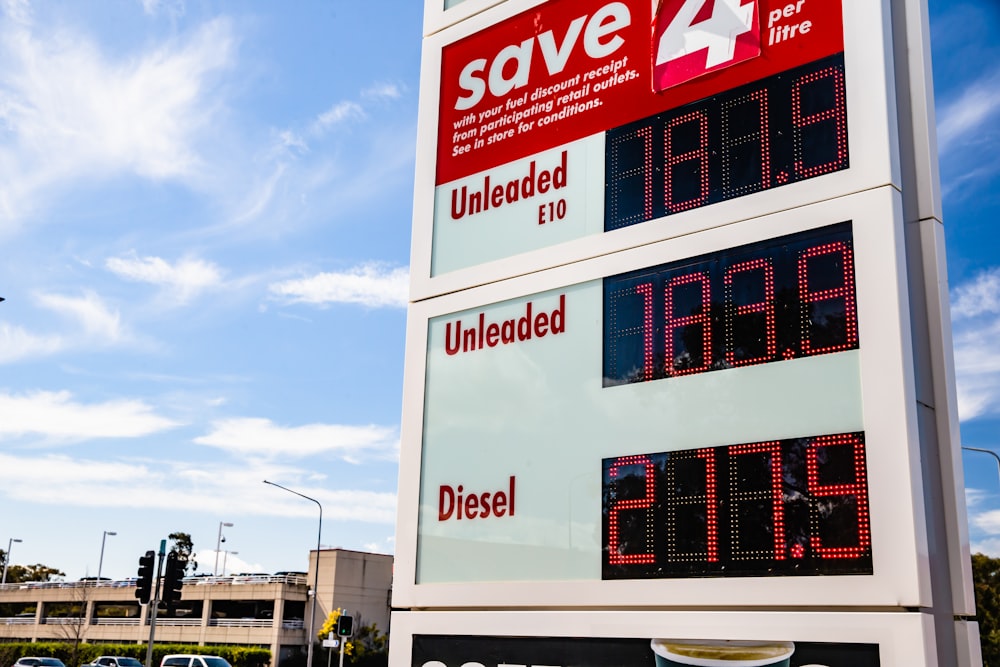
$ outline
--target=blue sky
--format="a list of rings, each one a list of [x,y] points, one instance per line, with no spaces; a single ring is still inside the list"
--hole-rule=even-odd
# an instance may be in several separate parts
[[[0,218],[0,332],[0,549],[14,536],[13,563],[43,563],[64,570],[70,579],[97,573],[103,530],[118,532],[106,542],[103,575],[133,577],[138,556],[175,530],[192,533],[201,571],[213,571],[218,524],[226,520],[227,571],[302,570],[316,540],[316,505],[261,483],[265,477],[318,499],[324,508],[323,545],[392,553],[393,543],[422,12],[420,0],[342,1],[75,0],[40,2],[1,0],[0,9]],[[931,0],[938,125],[963,439],[966,446],[1000,448],[1000,263],[995,222],[1000,216],[1000,10],[995,0]],[[1000,556],[1000,474],[987,454],[965,454],[973,547]]]
[[[946,0],[930,1],[938,134],[954,338],[962,445],[1000,451],[1000,300],[1000,242],[995,222],[1000,218],[1000,59],[1000,4],[990,1],[953,3]],[[972,549],[1000,557],[1000,478],[995,460],[987,454],[966,451],[964,456]]]

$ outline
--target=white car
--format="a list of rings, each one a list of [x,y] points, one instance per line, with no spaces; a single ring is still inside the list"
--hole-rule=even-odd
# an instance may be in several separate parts
[[[190,654],[176,654],[163,656],[159,667],[232,667],[229,662],[219,656]]]
[[[59,658],[43,657],[22,657],[15,662],[13,667],[67,667]]]
[[[143,663],[136,658],[120,656],[101,656],[86,665],[81,667],[143,667]]]

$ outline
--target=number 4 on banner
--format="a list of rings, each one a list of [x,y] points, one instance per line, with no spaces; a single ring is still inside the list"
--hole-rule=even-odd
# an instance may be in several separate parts
[[[714,71],[760,56],[761,43],[758,0],[653,0],[656,10],[653,29],[653,86],[656,93]]]

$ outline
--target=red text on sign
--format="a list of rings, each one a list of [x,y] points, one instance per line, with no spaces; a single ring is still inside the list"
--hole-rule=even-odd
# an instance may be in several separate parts
[[[457,520],[468,519],[484,519],[492,516],[496,517],[515,516],[515,475],[508,478],[508,488],[494,491],[476,492],[467,492],[462,484],[456,486],[446,485],[441,485],[439,489],[439,521],[445,521],[453,518]]]

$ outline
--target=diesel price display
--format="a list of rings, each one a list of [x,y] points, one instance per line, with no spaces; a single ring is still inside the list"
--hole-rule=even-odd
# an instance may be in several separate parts
[[[602,572],[604,579],[676,577],[871,574],[872,567],[864,436],[860,433],[832,435],[620,457],[603,461],[603,515],[604,553]]]

